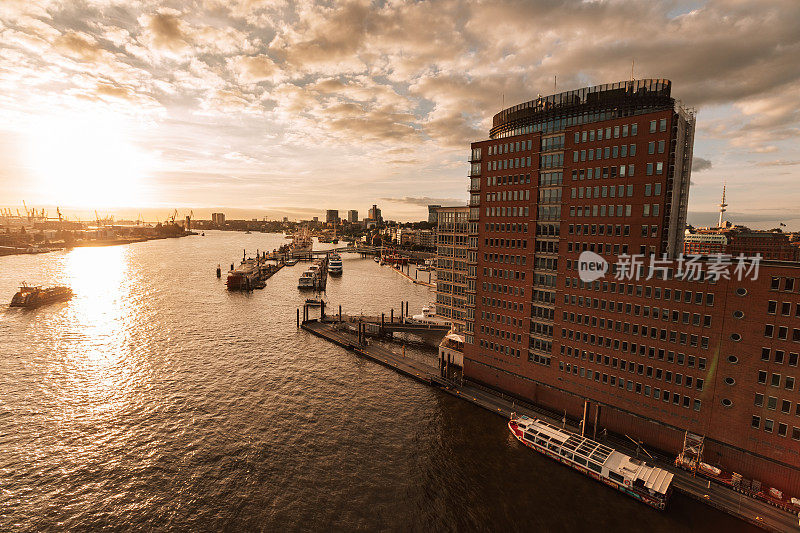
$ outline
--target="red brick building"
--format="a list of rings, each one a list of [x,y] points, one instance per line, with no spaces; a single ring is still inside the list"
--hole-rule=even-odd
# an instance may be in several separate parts
[[[578,256],[592,250],[612,265],[622,253],[675,257],[683,248],[694,126],[693,113],[675,104],[668,80],[637,80],[561,93],[508,108],[495,116],[489,140],[472,143],[470,180],[470,237],[464,355],[464,377],[579,417],[586,399],[598,410],[599,426],[643,439],[645,443],[677,455],[686,430],[706,436],[705,460],[800,496],[800,393],[796,386],[800,334],[800,265],[795,263],[762,263],[757,280],[683,280],[674,275],[646,280],[618,280],[611,274],[588,284],[578,277]]]

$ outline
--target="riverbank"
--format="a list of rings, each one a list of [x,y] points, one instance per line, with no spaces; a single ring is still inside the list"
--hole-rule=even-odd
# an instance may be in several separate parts
[[[180,235],[175,235],[111,239],[80,241],[74,242],[68,245],[59,243],[40,247],[36,246],[18,247],[0,246],[0,257],[14,255],[31,255],[48,253],[56,251],[68,250],[73,248],[114,246],[130,244],[149,241],[184,237],[198,234],[190,232]]]

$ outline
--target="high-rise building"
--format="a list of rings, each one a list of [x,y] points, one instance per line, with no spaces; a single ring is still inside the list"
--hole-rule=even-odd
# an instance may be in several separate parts
[[[348,222],[352,224],[357,223],[359,220],[358,215],[358,211],[356,210],[349,210],[348,213]]]
[[[765,261],[750,279],[693,279],[676,256],[683,250],[695,121],[693,112],[674,101],[669,80],[637,80],[581,89],[539,98],[505,109],[495,116],[488,140],[472,143],[470,161],[469,239],[464,354],[464,378],[580,418],[586,401],[601,427],[643,440],[646,445],[677,455],[688,431],[705,437],[705,461],[792,493],[800,495],[800,369],[800,263]],[[619,277],[624,257],[652,255],[671,265],[647,280]],[[585,278],[581,269],[590,264],[580,255],[589,254],[594,265],[611,264],[612,270]],[[658,262],[632,269],[639,274]]]
[[[463,331],[465,322],[467,305],[467,256],[469,236],[469,206],[457,206],[455,207],[439,207],[436,213],[437,217],[436,246],[437,253],[436,258],[437,275],[436,294],[436,314],[452,321],[457,331]]]
[[[225,217],[224,213],[212,213],[212,223],[216,225],[221,226],[225,224]]]
[[[443,206],[440,205],[428,205],[428,222],[432,224],[437,224],[438,217],[437,216],[437,210]]]
[[[338,210],[330,209],[326,211],[326,223],[331,224],[338,223],[339,219],[338,212]]]
[[[374,221],[379,224],[383,221],[381,214],[381,210],[374,203],[370,209],[369,208],[368,215],[369,219]]]

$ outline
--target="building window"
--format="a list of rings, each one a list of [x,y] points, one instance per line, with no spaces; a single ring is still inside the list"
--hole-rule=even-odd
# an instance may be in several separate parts
[[[774,421],[770,419],[765,419],[764,425],[764,429],[765,431],[770,433],[773,431],[774,425]]]
[[[657,126],[657,122],[656,120],[652,120],[651,122],[650,120],[650,133],[655,133],[656,131]]]
[[[753,415],[752,418],[751,422],[751,426],[756,429],[760,429],[760,423],[761,421],[759,416]]]

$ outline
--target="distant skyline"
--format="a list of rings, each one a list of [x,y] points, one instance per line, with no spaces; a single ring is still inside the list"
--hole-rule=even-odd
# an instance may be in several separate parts
[[[66,213],[113,212],[135,218],[138,212],[194,212],[229,211],[257,217],[311,218],[329,209],[365,211],[376,202],[388,220],[426,220],[428,203],[450,205],[466,202],[468,142],[487,138],[492,116],[502,108],[553,92],[627,79],[633,76],[672,79],[674,96],[699,111],[688,222],[698,224],[714,223],[723,181],[728,183],[729,220],[754,227],[800,226],[800,142],[800,61],[800,1],[691,1],[537,2],[357,2],[327,3],[254,0],[157,2],[126,0],[3,0],[0,11],[0,206],[61,206]]]

